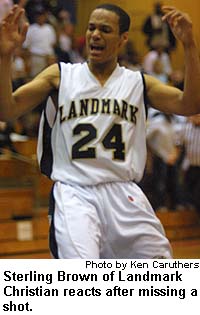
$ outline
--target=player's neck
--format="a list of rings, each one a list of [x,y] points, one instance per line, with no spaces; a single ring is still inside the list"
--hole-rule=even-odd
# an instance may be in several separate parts
[[[89,61],[88,64],[88,66],[93,75],[97,78],[102,85],[106,82],[116,67],[117,66],[117,62],[116,61],[112,63],[93,63]]]

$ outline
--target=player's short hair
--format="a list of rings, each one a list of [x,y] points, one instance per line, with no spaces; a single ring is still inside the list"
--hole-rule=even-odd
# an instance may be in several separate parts
[[[96,7],[96,9],[103,9],[114,12],[115,13],[119,16],[119,30],[120,34],[121,34],[128,31],[130,26],[130,17],[127,13],[126,11],[125,11],[120,7],[116,5],[108,3],[104,3],[106,4],[101,4]]]

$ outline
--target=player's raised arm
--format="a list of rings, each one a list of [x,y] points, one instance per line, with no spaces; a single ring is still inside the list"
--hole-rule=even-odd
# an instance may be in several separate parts
[[[184,92],[182,93],[178,90],[172,87],[166,87],[156,80],[150,77],[146,76],[146,80],[148,93],[148,96],[153,107],[155,107],[162,111],[174,113],[182,115],[190,115],[195,114],[200,112],[200,63],[199,54],[196,45],[193,32],[192,26],[192,22],[188,14],[182,12],[173,7],[169,6],[163,6],[163,10],[165,14],[163,17],[163,20],[168,22],[172,31],[178,40],[182,43],[184,50],[185,76],[184,88]]]
[[[59,74],[59,70],[57,65],[53,65],[44,71],[29,83],[21,87],[12,94],[11,68],[12,62],[12,57],[14,52],[17,47],[20,47],[25,39],[28,27],[28,23],[23,19],[24,9],[16,5],[12,9],[0,24],[0,96],[0,120],[5,121],[11,120],[16,118],[40,104],[50,92],[58,86]]]

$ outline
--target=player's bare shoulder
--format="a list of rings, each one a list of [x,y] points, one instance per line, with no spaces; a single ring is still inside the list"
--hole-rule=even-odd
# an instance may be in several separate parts
[[[57,89],[59,88],[60,80],[60,74],[59,65],[56,63],[48,67],[39,74],[35,79],[41,79],[47,82],[48,82],[49,85],[51,85],[52,89]]]
[[[150,88],[151,90],[151,87],[157,84],[161,84],[161,82],[159,80],[152,76],[147,74],[144,74],[145,86],[146,84],[147,92]]]

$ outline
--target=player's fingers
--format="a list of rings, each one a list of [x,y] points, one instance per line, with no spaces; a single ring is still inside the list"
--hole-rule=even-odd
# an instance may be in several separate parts
[[[13,18],[15,13],[14,8],[14,6],[10,12],[8,12],[8,14],[4,17],[4,21],[7,21],[5,22],[10,23],[11,22]]]
[[[172,21],[176,20],[181,17],[182,17],[182,13],[178,11],[174,11],[176,12],[171,12],[173,13],[169,15],[167,19],[167,20]]]
[[[174,6],[171,6],[163,5],[162,8],[163,13],[164,12],[168,12],[173,10],[177,10],[176,9]]]
[[[16,12],[14,11],[18,10],[19,6],[20,5],[16,4],[14,6],[13,4],[12,11]]]
[[[176,10],[169,10],[171,11],[167,11],[162,17],[162,21],[166,21],[170,16],[171,14],[172,16],[172,13]]]
[[[18,24],[22,16],[24,15],[25,11],[23,8],[18,7],[18,8],[15,12],[13,19],[13,23]]]
[[[29,24],[30,23],[25,22],[27,23],[24,23],[20,30],[21,36],[22,36],[22,40],[23,42],[25,38],[28,30]]]
[[[14,19],[15,21],[15,16],[17,15],[19,11],[19,7],[18,5],[14,5],[12,8],[7,14],[4,18],[4,22],[5,21],[8,23],[13,23]]]
[[[163,21],[167,20],[167,21],[171,20],[170,21],[174,20],[183,14],[181,13],[183,12],[181,12],[177,10],[173,10],[165,14],[162,18]]]
[[[187,13],[184,13],[180,11],[176,11],[174,12],[168,16],[167,15],[166,19],[170,24],[184,22],[184,21],[190,24],[192,24],[192,23],[191,19]]]

